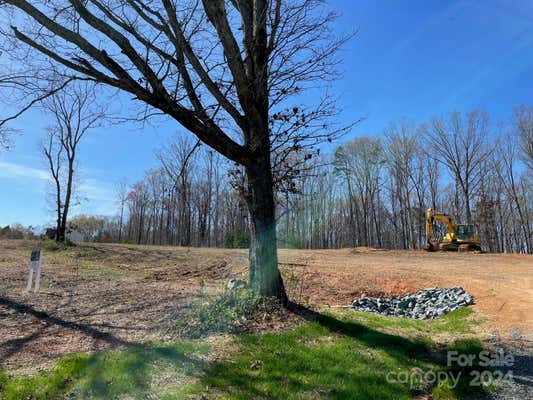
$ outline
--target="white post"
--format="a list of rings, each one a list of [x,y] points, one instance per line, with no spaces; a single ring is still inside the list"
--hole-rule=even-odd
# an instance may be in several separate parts
[[[33,274],[33,269],[31,267],[31,261],[30,263],[29,272],[28,281],[26,289],[26,292],[29,292],[31,290]]]
[[[35,285],[34,292],[38,292],[40,288],[41,269],[41,265],[40,260],[37,268],[35,272],[36,276],[35,281]]]
[[[28,293],[31,289],[33,281],[33,276],[35,273],[35,285],[34,292],[38,291],[40,287],[41,263],[41,250],[39,249],[32,250],[29,265],[29,270],[28,283],[26,289]]]

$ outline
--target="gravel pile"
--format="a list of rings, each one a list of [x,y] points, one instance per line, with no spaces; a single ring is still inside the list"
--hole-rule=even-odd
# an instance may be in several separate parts
[[[509,372],[513,375],[509,382],[501,384],[497,391],[487,396],[486,400],[516,400],[533,399],[533,341],[503,347],[505,354],[513,354],[513,365],[509,367],[501,367],[497,368],[505,377]]]
[[[357,310],[376,313],[384,315],[406,317],[416,319],[428,319],[435,318],[462,307],[473,303],[473,296],[457,285],[451,288],[431,288],[425,289],[414,294],[409,294],[401,297],[381,298],[364,297],[358,300],[353,300],[352,307]]]

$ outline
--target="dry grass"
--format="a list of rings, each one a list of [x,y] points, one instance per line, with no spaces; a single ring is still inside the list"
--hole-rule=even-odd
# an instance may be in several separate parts
[[[0,319],[0,351],[2,363],[13,368],[23,367],[32,369],[47,367],[60,355],[73,352],[97,350],[126,342],[141,342],[170,339],[173,334],[172,329],[176,321],[202,288],[209,293],[220,291],[229,276],[239,276],[245,272],[246,254],[242,251],[227,252],[223,250],[171,248],[117,245],[85,245],[58,252],[43,252],[43,266],[41,292],[37,293],[23,293],[26,283],[29,252],[37,243],[13,241],[1,241],[0,246],[0,272],[3,278],[0,285],[0,313],[4,318]]]
[[[247,254],[245,250],[182,248],[105,244],[89,244],[58,252],[44,252],[42,290],[37,294],[24,294],[30,250],[38,243],[21,241],[0,241],[0,360],[6,369],[23,373],[50,366],[61,354],[83,351],[93,351],[126,343],[174,339],[173,327],[202,288],[209,293],[220,292],[229,277],[246,277]],[[387,251],[360,248],[335,250],[279,250],[280,264],[291,299],[319,308],[346,304],[363,294],[402,294],[427,287],[460,285],[474,294],[476,301],[474,309],[488,317],[487,330],[497,329],[505,334],[517,329],[526,335],[533,333],[533,256],[450,253],[429,253],[414,251]],[[253,329],[277,329],[294,320],[266,321]]]

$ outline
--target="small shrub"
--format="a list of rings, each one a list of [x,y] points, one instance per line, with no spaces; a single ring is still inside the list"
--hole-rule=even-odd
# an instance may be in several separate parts
[[[183,335],[190,337],[198,337],[214,333],[235,333],[241,330],[245,323],[265,313],[269,314],[279,309],[280,305],[277,299],[258,295],[248,288],[238,288],[231,290],[226,290],[223,294],[210,297],[203,292],[199,300],[192,305],[190,315],[177,325]]]
[[[47,240],[43,241],[42,245],[43,249],[47,250],[48,251],[59,251],[66,250],[72,247],[76,247],[76,244],[69,240],[68,239],[63,242],[58,242],[54,240]]]

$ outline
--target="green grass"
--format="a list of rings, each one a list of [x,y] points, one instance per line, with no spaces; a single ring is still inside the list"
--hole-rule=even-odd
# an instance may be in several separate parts
[[[426,366],[426,361],[415,358],[410,362],[410,356],[417,352],[419,347],[415,342],[405,341],[399,342],[390,337],[370,335],[360,332],[357,339],[351,335],[356,331],[349,327],[350,334],[345,335],[319,323],[312,323],[287,334],[271,334],[260,336],[250,336],[242,338],[242,353],[235,358],[214,367],[199,386],[219,389],[227,398],[238,399],[260,398],[281,399],[291,398],[297,394],[299,398],[380,399],[409,399],[411,393],[408,387],[396,383],[386,384],[386,375],[390,370],[407,372],[409,366]],[[383,342],[388,342],[387,347],[383,348]]]
[[[8,377],[5,373],[0,375],[0,399],[47,399],[62,398],[69,394],[79,398],[98,399],[131,398],[178,399],[191,398],[255,399],[409,399],[418,394],[430,391],[435,399],[472,399],[481,394],[484,389],[468,386],[468,379],[461,380],[454,389],[448,381],[428,388],[418,382],[414,385],[393,378],[412,373],[413,367],[425,371],[462,372],[467,379],[469,370],[446,366],[445,350],[454,350],[474,354],[482,350],[482,344],[471,333],[472,325],[478,323],[469,310],[463,309],[433,321],[420,321],[344,311],[323,315],[317,320],[286,332],[235,336],[238,348],[237,354],[222,353],[222,361],[215,363],[205,363],[202,356],[212,349],[188,342],[161,345],[135,346],[122,350],[107,351],[91,355],[80,354],[63,357],[53,369],[25,378]],[[445,346],[432,339],[439,334],[460,338]]]
[[[449,328],[451,334],[456,327],[462,332],[467,327],[458,321],[470,314],[463,310],[436,321],[417,321],[358,313],[350,318],[347,311],[323,316],[318,321],[304,325],[291,332],[271,334],[242,336],[240,340],[241,351],[236,357],[212,367],[192,392],[201,393],[208,387],[221,398],[236,399],[260,398],[265,399],[320,399],[324,398],[345,399],[408,399],[427,390],[421,382],[403,383],[394,377],[410,376],[413,368],[419,368],[422,372],[432,371],[453,372],[457,377],[458,368],[448,368],[445,364],[445,347],[437,347],[429,336],[394,335],[372,328],[376,326],[413,331],[420,327],[423,331],[442,332]],[[470,379],[462,379],[455,388],[451,388],[451,381],[445,381],[431,390],[435,399],[474,398],[483,393],[482,388],[473,388],[468,385]],[[457,340],[450,348],[476,354],[482,347],[477,339]],[[461,370],[463,377],[468,378],[467,370]],[[357,319],[367,319],[367,324],[359,323]]]
[[[0,372],[0,400],[17,400],[22,399],[43,400],[67,398],[70,393],[76,398],[111,399],[126,395],[138,398],[158,390],[153,383],[162,370],[169,375],[170,379],[187,381],[186,377],[194,376],[205,367],[198,355],[207,352],[207,346],[196,346],[186,341],[169,345],[134,345],[125,350],[113,350],[91,354],[75,354],[62,357],[52,369],[41,372],[31,377],[8,377],[4,372]]]
[[[372,329],[399,329],[404,334],[408,333],[422,335],[426,335],[430,337],[434,335],[451,333],[456,334],[474,334],[473,326],[484,322],[483,318],[474,315],[473,310],[469,308],[461,308],[439,318],[431,320],[417,320],[405,318],[393,318],[387,317],[377,314],[353,311],[354,310],[341,310],[336,314],[343,318],[348,318],[361,323]]]
[[[42,242],[41,246],[44,250],[53,252],[70,250],[72,248],[76,246],[77,245],[69,240],[65,240],[64,242],[58,242],[54,240],[49,239]]]

